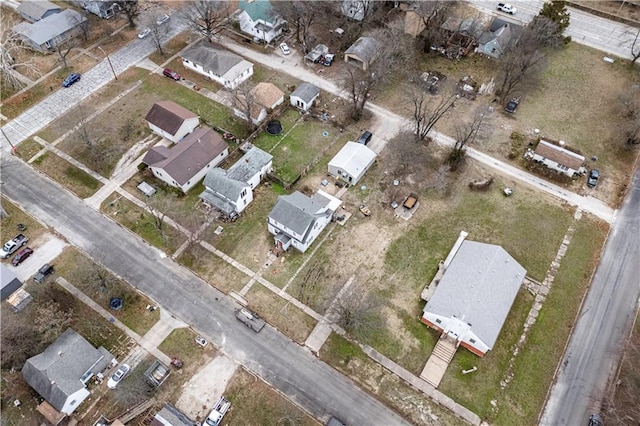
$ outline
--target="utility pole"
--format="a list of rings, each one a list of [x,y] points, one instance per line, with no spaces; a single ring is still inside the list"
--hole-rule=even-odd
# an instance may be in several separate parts
[[[117,80],[118,80],[116,73],[110,59],[109,55],[105,52],[101,46],[98,46],[98,48],[105,56],[107,60],[116,81]]]

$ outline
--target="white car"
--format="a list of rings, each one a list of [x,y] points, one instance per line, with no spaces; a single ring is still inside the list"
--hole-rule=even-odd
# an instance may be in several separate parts
[[[167,15],[165,14],[157,18],[156,24],[159,26],[169,21],[170,17]]]
[[[283,42],[279,46],[281,50],[284,55],[288,55],[290,54],[290,50],[287,44]]]
[[[126,364],[122,364],[112,375],[109,379],[106,386],[110,389],[115,389],[117,386],[130,371],[130,366]]]
[[[510,4],[502,3],[498,3],[497,10],[513,15],[517,12],[517,9],[511,5]]]
[[[139,32],[138,37],[140,39],[142,39],[148,36],[151,32],[152,31],[148,28],[144,28]]]

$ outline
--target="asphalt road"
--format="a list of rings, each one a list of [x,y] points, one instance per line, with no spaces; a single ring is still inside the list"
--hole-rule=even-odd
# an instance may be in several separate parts
[[[574,8],[568,7],[570,15],[570,24],[564,35],[572,37],[573,41],[619,57],[627,59],[631,59],[631,45],[633,36],[638,30],[627,25],[590,14]],[[517,23],[528,23],[538,14],[542,7],[544,0],[511,0],[507,2],[517,8],[516,15],[509,15],[496,10],[498,1],[474,0],[469,0],[475,7],[485,12],[493,14],[505,20]]]
[[[633,177],[633,184],[623,206],[619,211],[594,278],[578,319],[560,368],[556,383],[553,387],[541,420],[542,425],[587,425],[589,414],[600,411],[599,404],[607,391],[609,381],[614,378],[625,340],[628,336],[632,322],[636,316],[640,294],[640,168]]]
[[[238,305],[135,235],[88,206],[81,200],[10,155],[3,155],[2,177],[4,194],[26,211],[54,229],[72,244],[143,292],[176,317],[193,326],[223,352],[262,378],[318,418],[327,419],[332,414],[352,425],[392,425],[407,424],[404,420],[359,388],[351,381],[269,326],[256,334],[234,318],[234,312]]]

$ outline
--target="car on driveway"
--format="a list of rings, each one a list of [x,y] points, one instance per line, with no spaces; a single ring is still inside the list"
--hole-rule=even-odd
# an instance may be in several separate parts
[[[587,182],[587,186],[591,188],[595,188],[597,185],[600,175],[599,170],[595,169],[592,169],[589,174]]]
[[[158,17],[156,23],[159,26],[164,24],[169,21],[170,17],[166,14],[163,15]]]
[[[167,68],[163,70],[163,75],[172,79],[178,81],[181,79],[181,76],[176,72],[170,69]]]
[[[369,143],[372,137],[372,133],[368,131],[364,131],[366,132],[363,132],[359,139],[358,138],[357,143],[363,144],[366,145]]]
[[[280,49],[284,55],[288,55],[290,54],[290,50],[287,44],[283,42],[279,46]]]
[[[145,38],[146,37],[151,33],[151,29],[147,28],[143,28],[138,34],[138,38],[141,39]]]
[[[81,80],[81,75],[78,73],[72,73],[66,77],[62,84],[62,86],[66,88]]]
[[[47,276],[53,273],[54,273],[54,269],[52,265],[45,263],[38,271],[34,277],[34,281],[37,283],[43,283]]]
[[[25,260],[33,254],[33,249],[29,248],[31,247],[26,247],[18,252],[14,257],[11,262],[13,266],[17,266],[19,265]]]
[[[513,15],[517,12],[517,9],[511,5],[510,4],[502,3],[498,3],[497,10],[506,13]]]
[[[122,364],[116,371],[109,379],[106,386],[110,389],[115,389],[118,385],[130,371],[130,366],[126,364]]]

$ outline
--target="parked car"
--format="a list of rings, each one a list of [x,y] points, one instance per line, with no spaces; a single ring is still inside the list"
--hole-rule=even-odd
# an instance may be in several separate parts
[[[173,79],[174,80],[179,81],[181,78],[181,76],[176,72],[170,69],[167,68],[163,70],[163,75]]]
[[[33,250],[29,247],[26,247],[18,252],[14,257],[11,262],[13,266],[17,266],[19,265],[29,257],[33,254]]]
[[[72,73],[68,76],[67,76],[65,80],[63,81],[62,86],[66,88],[81,80],[81,75],[78,73]]]
[[[138,34],[138,38],[141,39],[145,38],[146,37],[151,33],[151,29],[147,28],[143,28]]]
[[[53,273],[54,273],[54,269],[52,265],[45,263],[38,271],[34,277],[34,281],[37,283],[43,283],[47,276]]]
[[[600,176],[599,170],[595,169],[592,169],[589,174],[587,182],[587,186],[594,188],[596,187]]]
[[[335,57],[335,54],[327,54],[321,57],[319,62],[323,65],[328,67],[329,65],[330,67]]]
[[[216,403],[213,408],[203,425],[204,426],[219,426],[224,416],[227,412],[231,406],[231,403],[222,395]]]
[[[589,419],[589,421],[588,425],[591,426],[603,426],[604,424],[604,422],[602,416],[599,414],[592,414]]]
[[[130,366],[126,364],[122,364],[112,375],[109,379],[106,386],[110,389],[115,389],[117,386],[130,371]]]
[[[20,233],[10,240],[5,243],[0,251],[0,258],[5,259],[15,252],[21,247],[25,245],[30,239],[23,234],[24,233]]]
[[[241,308],[236,311],[236,318],[254,331],[259,332],[265,326],[265,322],[259,315],[252,311],[246,308]]]
[[[505,107],[505,111],[509,113],[515,113],[516,110],[519,104],[519,99],[517,98],[512,98],[507,104]]]
[[[280,49],[284,55],[288,55],[290,54],[290,50],[287,44],[283,42],[279,46]]]
[[[158,26],[162,25],[169,21],[170,17],[166,14],[165,14],[158,17],[156,23]]]
[[[362,144],[366,145],[369,143],[372,137],[372,133],[368,131],[365,131],[359,138],[356,142]]]
[[[511,5],[510,4],[502,3],[498,3],[497,10],[513,15],[517,12],[517,9]]]

